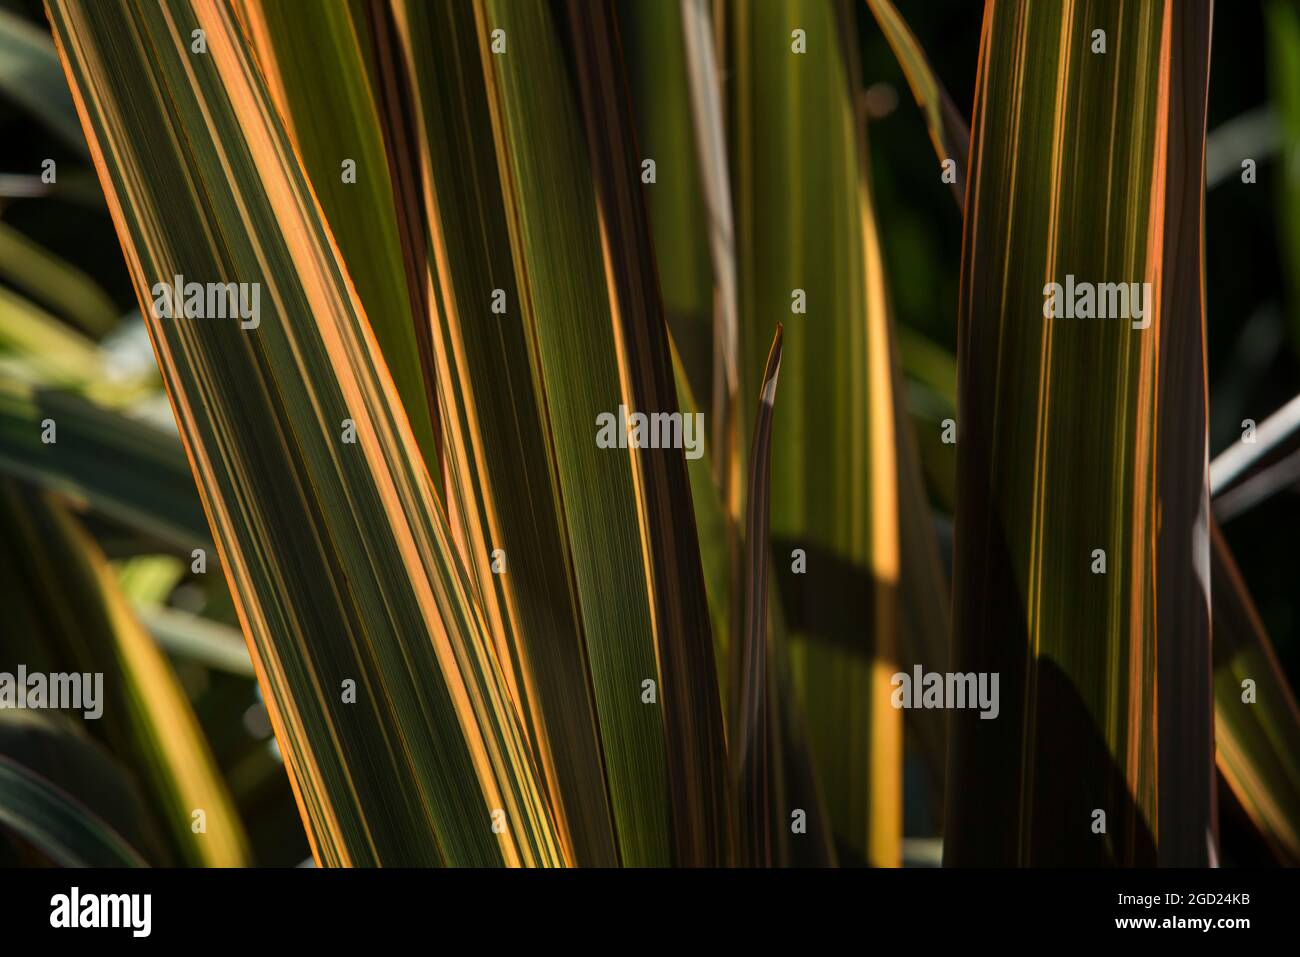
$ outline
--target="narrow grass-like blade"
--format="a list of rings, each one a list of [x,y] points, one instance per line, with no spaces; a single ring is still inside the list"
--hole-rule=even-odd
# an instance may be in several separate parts
[[[785,624],[775,583],[769,576],[767,610],[769,632],[767,702],[772,711],[771,726],[780,734],[770,753],[773,757],[771,806],[790,826],[775,826],[774,853],[778,864],[797,866],[828,866],[835,860],[829,817],[816,775],[806,725],[791,678]],[[731,655],[731,570],[730,528],[707,455],[688,462],[706,588],[713,623],[716,660],[721,663],[736,659],[736,673],[741,673],[740,655]],[[718,671],[725,718],[743,710],[734,702],[743,682],[731,679],[730,668],[720,665]],[[684,412],[694,412],[698,408],[674,348],[674,366],[676,370],[680,405]],[[734,753],[736,731],[729,733],[729,755]],[[734,612],[744,614],[743,602]]]
[[[924,113],[929,134],[937,156],[941,163],[950,160],[954,163],[952,189],[959,206],[964,202],[966,187],[965,181],[970,145],[969,133],[962,113],[956,106],[935,73],[915,36],[890,0],[865,0],[871,10],[903,70],[915,98]]]
[[[740,861],[750,866],[770,866],[774,861],[778,819],[785,816],[772,800],[774,754],[780,746],[780,734],[769,698],[768,625],[770,464],[772,444],[772,422],[781,361],[782,326],[778,323],[764,372],[749,459],[744,569],[745,594],[741,638],[741,683],[732,751],[736,774]]]
[[[706,0],[682,0],[680,6],[681,28],[701,193],[704,205],[715,291],[713,347],[712,410],[714,418],[713,443],[717,480],[732,521],[739,523],[741,471],[738,423],[739,355],[739,331],[736,244],[733,205],[726,144],[724,85],[715,50],[717,33],[709,16]]]

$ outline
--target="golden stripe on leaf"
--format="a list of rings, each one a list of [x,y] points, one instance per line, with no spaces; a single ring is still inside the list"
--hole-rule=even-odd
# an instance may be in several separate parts
[[[552,864],[563,858],[523,730],[388,367],[260,71],[228,6],[211,0],[152,5],[53,0],[48,6],[55,37],[126,258],[315,855],[320,864]],[[251,323],[213,317],[166,318],[151,300],[176,275],[195,283],[238,283],[260,310]]]

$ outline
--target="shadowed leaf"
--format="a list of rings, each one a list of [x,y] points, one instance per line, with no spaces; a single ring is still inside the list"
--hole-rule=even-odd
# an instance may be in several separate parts
[[[1300,739],[1300,709],[1221,533],[1212,526],[1214,601],[1214,679],[1216,706],[1216,743],[1218,767],[1229,787],[1278,859],[1291,867],[1300,864],[1300,764],[1295,745]],[[1249,693],[1244,682],[1251,681]]]
[[[44,852],[57,864],[64,867],[136,867],[145,865],[143,859],[120,835],[78,801],[43,778],[7,757],[0,755],[0,824],[16,832]]]

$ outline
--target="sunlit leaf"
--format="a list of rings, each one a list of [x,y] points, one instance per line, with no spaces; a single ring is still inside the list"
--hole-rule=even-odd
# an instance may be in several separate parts
[[[743,5],[728,9],[732,169],[740,295],[741,395],[757,395],[774,315],[787,317],[782,365],[782,399],[774,417],[771,524],[775,566],[790,634],[792,672],[837,839],[866,861],[896,866],[901,832],[901,715],[890,706],[889,678],[897,669],[899,523],[892,362],[881,252],[866,175],[865,145],[853,102],[859,81],[844,46],[851,29],[837,19],[830,4],[815,0]],[[807,53],[794,52],[794,30],[804,30]],[[752,412],[742,406],[742,434],[752,434]]]
[[[321,863],[549,864],[563,860],[504,679],[396,388],[265,82],[229,8],[211,0],[154,5],[53,0],[48,7],[55,36],[163,372],[165,382],[316,858]],[[169,319],[149,307],[155,283],[180,275],[189,281],[258,283],[261,309],[255,325],[221,319]],[[207,53],[190,52],[194,29],[202,29]]]
[[[917,39],[890,0],[866,0],[901,66],[918,104],[923,111],[931,140],[940,162],[952,161],[952,189],[959,205],[964,201],[966,172],[970,145],[970,139],[965,120],[932,68]]]
[[[435,409],[427,325],[422,314],[412,310],[395,206],[395,198],[375,94],[363,51],[369,39],[364,23],[356,23],[348,3],[321,3],[305,17],[300,0],[237,0],[234,4],[265,76],[268,89],[294,143],[382,351],[413,430],[432,473],[438,470],[436,430],[430,411]],[[422,275],[408,277],[410,282],[422,282]]]
[[[948,779],[944,861],[955,864],[1135,863],[1201,865],[1215,860],[1213,722],[1209,638],[1209,547],[1203,291],[1203,146],[1210,29],[1209,3],[1059,5],[1012,2],[989,5],[981,47],[959,307],[959,390],[953,672],[1000,675],[1000,711],[995,721],[970,708],[951,712]],[[1068,284],[1150,283],[1143,320],[1111,301],[1112,318],[1048,318],[1050,283]],[[1093,53],[1093,30],[1105,30],[1110,54]]]

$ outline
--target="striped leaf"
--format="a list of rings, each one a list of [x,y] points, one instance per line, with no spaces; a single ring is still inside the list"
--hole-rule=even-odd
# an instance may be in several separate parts
[[[890,704],[890,675],[896,671],[900,546],[895,408],[883,264],[867,178],[867,157],[853,102],[859,82],[845,43],[852,32],[825,0],[783,0],[728,9],[732,169],[739,283],[741,396],[758,394],[774,316],[787,316],[782,365],[782,401],[774,416],[771,519],[774,558],[790,639],[793,684],[807,720],[815,764],[838,840],[860,858],[883,866],[899,863],[901,826],[901,720]],[[742,434],[752,434],[751,412],[742,408]],[[795,52],[800,30],[808,52]]]
[[[680,443],[669,433],[671,447],[641,449],[631,458],[644,565],[647,575],[661,684],[670,692],[662,697],[669,788],[677,862],[693,866],[727,862],[730,852],[726,761],[721,709],[698,540],[688,520],[693,513],[686,460],[679,448],[690,441],[685,419]],[[643,190],[644,179],[629,109],[630,95],[619,52],[621,45],[611,7],[568,0],[569,23],[593,179],[618,368],[625,405],[651,416],[651,424],[665,414],[678,414],[669,342]],[[686,455],[703,452],[704,428],[699,427]]]
[[[1203,149],[1210,32],[1209,2],[1049,4],[996,0],[986,7],[974,120],[959,315],[959,386],[953,672],[1000,674],[1000,714],[985,721],[976,709],[952,712],[946,821],[945,861],[955,864],[1127,863],[1202,864],[1215,860],[1213,733],[1209,637],[1209,551],[1202,253]],[[1070,275],[1081,283],[1149,283],[1145,321],[1048,316],[1049,283],[1068,284]],[[1105,30],[1105,53],[1094,52],[1095,30]]]
[[[1211,575],[1214,642],[1216,763],[1220,774],[1274,854],[1284,861],[1296,861],[1300,816],[1294,764],[1276,742],[1300,735],[1300,720],[1288,682],[1278,666],[1246,585],[1218,528],[1212,521]],[[1210,462],[1214,515],[1222,522],[1285,486],[1296,455],[1259,467],[1291,445],[1300,403],[1297,398],[1260,424],[1255,445],[1236,443]],[[942,401],[955,386],[956,372],[950,357],[903,329],[903,365],[939,399],[928,423],[937,430],[938,416],[951,410]],[[932,490],[943,502],[952,503],[955,482],[947,447],[932,444],[922,451]],[[1269,10],[1278,21],[1270,35],[1283,64],[1290,48],[1287,7],[1279,3]],[[1248,672],[1267,687],[1260,708],[1244,707],[1242,682]],[[1211,187],[1221,178],[1210,170],[1214,148],[1207,142],[1207,181]],[[895,44],[895,53],[923,65],[923,55]],[[927,81],[919,85],[909,71],[918,99],[938,88]],[[1223,153],[1235,171],[1238,152],[1225,149]],[[1289,95],[1284,83],[1277,88],[1284,100]],[[882,4],[868,0],[876,13]],[[1225,125],[1223,138],[1232,139]]]
[[[354,6],[337,2],[322,3],[307,17],[296,0],[235,0],[234,5],[267,82],[268,90],[296,148],[379,345],[430,471],[437,476],[436,412],[428,331],[422,311],[413,311],[408,283],[422,284],[422,275],[407,275],[398,214],[374,83],[367,69],[368,26],[354,19]]]
[[[601,740],[587,675],[587,653],[562,503],[558,498],[544,392],[534,376],[535,351],[522,316],[521,286],[516,279],[503,181],[500,174],[474,9],[469,5],[395,4],[391,23],[380,19],[375,36],[392,38],[387,56],[408,64],[408,72],[384,106],[389,139],[407,138],[419,153],[413,193],[420,198],[432,346],[441,406],[447,477],[446,496],[456,542],[488,624],[550,795],[557,829],[574,863],[607,866],[620,860],[600,752]],[[500,289],[503,314],[493,313],[494,294]],[[449,35],[463,41],[447,48]]]
[[[213,0],[152,5],[52,0],[48,14],[156,351],[163,376],[312,845],[319,864],[550,864],[563,857],[504,677],[390,371],[265,81],[229,7]],[[150,308],[156,285],[179,275],[188,281],[258,283],[261,316],[253,328],[229,319],[165,318]]]
[[[628,178],[640,173],[622,135],[597,144],[582,126],[600,105],[587,82],[580,94],[570,87],[554,23],[542,3],[487,3],[475,8],[513,257],[528,270],[516,273],[523,322],[545,396],[559,493],[563,501],[576,593],[582,617],[612,809],[624,863],[720,862],[728,852],[718,810],[725,807],[725,764],[690,764],[701,749],[721,754],[721,720],[712,673],[683,666],[712,652],[696,545],[670,526],[691,510],[675,498],[686,485],[680,450],[666,449],[614,455],[592,440],[603,416],[668,411],[675,402],[660,305],[629,300],[638,283],[646,289],[636,232],[626,249],[608,245],[618,226],[640,216],[628,192]],[[493,30],[498,38],[509,52],[492,53]],[[611,67],[588,61],[589,76]],[[663,574],[677,557],[672,582]]]

